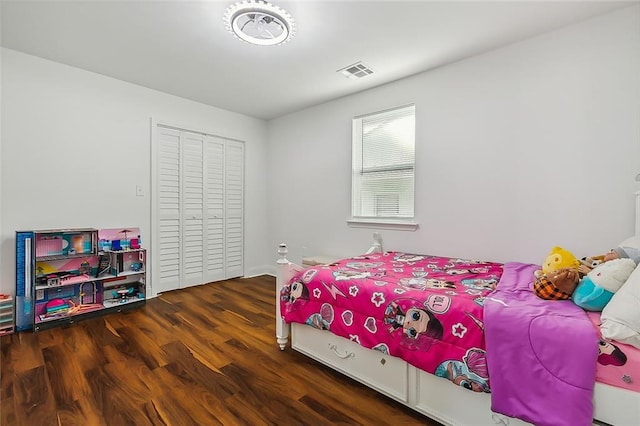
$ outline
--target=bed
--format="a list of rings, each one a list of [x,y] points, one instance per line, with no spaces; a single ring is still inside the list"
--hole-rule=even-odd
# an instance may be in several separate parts
[[[640,424],[640,350],[617,342],[606,342],[599,336],[599,315],[585,313],[570,301],[545,301],[536,297],[530,289],[532,271],[539,266],[510,262],[504,264],[389,251],[384,252],[378,241],[361,255],[327,264],[303,268],[290,262],[286,245],[280,244],[277,264],[276,339],[282,351],[290,343],[292,348],[378,391],[435,420],[448,425],[536,424],[540,425],[591,424],[591,420],[619,426]],[[597,347],[612,343],[626,354],[626,363],[601,362]],[[560,323],[568,330],[556,332],[551,344],[536,346],[534,340],[546,338],[545,326],[554,328]],[[550,360],[529,369],[527,363],[546,358]],[[512,337],[518,329],[525,339]],[[532,310],[529,320],[522,307]],[[374,309],[366,312],[363,302]],[[543,311],[557,302],[552,311]],[[356,299],[356,305],[346,304]]]

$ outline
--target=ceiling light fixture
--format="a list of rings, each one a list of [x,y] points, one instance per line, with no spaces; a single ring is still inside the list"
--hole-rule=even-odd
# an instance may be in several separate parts
[[[240,39],[249,43],[264,46],[281,44],[287,42],[293,37],[295,30],[295,22],[289,13],[277,6],[261,0],[246,0],[244,1],[235,3],[226,9],[224,17],[225,27],[234,35]]]

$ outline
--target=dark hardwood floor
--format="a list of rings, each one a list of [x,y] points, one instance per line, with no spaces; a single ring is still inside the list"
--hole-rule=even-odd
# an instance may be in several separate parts
[[[289,348],[282,352],[276,344],[274,319],[275,281],[271,276],[219,282],[166,293],[148,301],[144,307],[130,312],[99,317],[35,333],[28,331],[2,337],[0,341],[0,424],[7,425],[289,425],[359,424],[374,425],[438,425],[432,421]]]

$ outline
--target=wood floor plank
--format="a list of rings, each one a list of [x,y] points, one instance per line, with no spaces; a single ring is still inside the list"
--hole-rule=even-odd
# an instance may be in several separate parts
[[[155,345],[160,346],[175,339],[176,338],[169,333],[165,333],[167,328],[172,326],[158,315],[150,315],[155,313],[155,309],[147,309],[146,307],[132,313],[129,317],[131,321],[127,322],[127,326],[138,330],[154,341]],[[118,332],[118,328],[106,329],[116,338],[122,339],[122,336]]]
[[[16,372],[13,377],[14,410],[12,414],[16,419],[16,423],[22,425],[52,425],[57,424],[57,407],[55,401],[55,395],[47,391],[51,387],[48,380],[46,370],[44,366],[39,366],[29,370]]]
[[[224,398],[237,392],[240,385],[232,380],[222,372],[210,369],[207,365],[203,364],[194,357],[186,346],[179,342],[163,346],[163,348],[174,360],[171,364],[167,365],[167,370],[189,383],[197,384],[210,389],[217,395]]]
[[[43,361],[41,352],[38,343],[38,339],[32,332],[27,332],[25,333],[19,333],[1,337],[2,341],[13,342],[17,343],[13,346],[13,350],[9,351],[4,362],[11,362],[12,366],[15,371],[24,371],[32,369],[42,365]]]
[[[87,405],[88,400],[84,399],[77,400],[70,406],[64,407],[58,404],[57,416],[58,424],[67,426],[104,425],[106,424],[102,418],[102,413],[95,411],[93,405]]]
[[[18,421],[16,417],[14,406],[14,397],[5,397],[3,394],[0,398],[0,425],[19,425]]]
[[[169,362],[168,357],[152,337],[148,336],[138,328],[134,326],[127,326],[116,329],[123,342],[115,346],[122,348],[126,348],[130,356],[141,359],[150,370],[165,365]]]
[[[206,354],[208,363],[218,368],[233,362],[233,358],[224,353],[221,349],[229,338],[225,335],[219,333],[217,329],[201,329],[188,324],[184,324],[179,327],[175,326],[172,333],[180,334],[180,340],[191,350],[200,354]]]
[[[106,316],[82,322],[78,324],[83,326],[88,338],[99,348],[103,348],[105,346],[114,344],[122,339],[116,332],[111,323],[111,318],[114,316]]]
[[[171,372],[169,366],[154,370],[152,373],[154,380],[165,385],[162,393],[152,399],[157,400],[159,395],[167,394],[183,406],[199,424],[234,424],[236,420],[234,416],[224,407],[223,400],[219,394],[213,393],[211,389],[203,387],[196,383],[191,383],[183,380]],[[185,394],[190,397],[184,398]]]
[[[53,389],[53,395],[56,401],[57,406],[74,407],[74,402],[79,398],[90,393],[89,386],[82,370],[77,362],[69,362],[69,353],[68,349],[59,345],[45,348],[43,352],[44,361],[50,385]]]
[[[91,399],[98,412],[101,413],[107,424],[140,425],[150,425],[154,424],[143,407],[147,400],[140,395],[127,392],[127,388],[121,388],[119,387],[125,380],[118,381],[119,374],[126,375],[126,373],[116,371],[114,375],[114,368],[99,368],[99,367],[87,373],[87,377],[91,377],[90,384],[92,390]]]
[[[132,311],[111,314],[35,333],[30,331],[0,337],[0,422],[3,426],[134,425],[190,426],[195,425],[322,425],[345,424],[408,425],[419,424],[433,426],[437,423],[289,348],[282,352],[275,341],[275,279],[269,276],[223,281],[165,293]]]
[[[165,395],[160,395],[142,406],[142,410],[151,424],[160,425],[182,425],[195,425],[200,424],[192,417],[191,413],[180,404],[179,400],[171,396]]]

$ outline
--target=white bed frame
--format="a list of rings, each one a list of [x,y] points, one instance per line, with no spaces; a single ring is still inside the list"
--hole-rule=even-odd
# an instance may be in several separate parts
[[[276,338],[281,350],[285,350],[290,336],[292,348],[435,420],[446,425],[527,425],[523,421],[492,412],[490,394],[469,391],[440,378],[422,371],[402,360],[363,347],[340,336],[297,323],[288,324],[281,318],[279,294],[281,289],[302,267],[292,263],[287,258],[288,251],[285,244],[281,244],[278,249],[276,285]],[[620,426],[640,426],[640,393],[596,382],[594,392],[594,422]],[[640,235],[640,192],[636,192],[636,233]],[[367,253],[382,252],[379,236],[374,234],[374,243]]]

